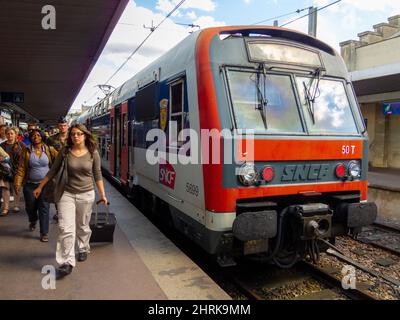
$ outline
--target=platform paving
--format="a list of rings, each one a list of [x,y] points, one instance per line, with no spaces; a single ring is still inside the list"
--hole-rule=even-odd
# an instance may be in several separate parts
[[[106,181],[107,196],[111,202],[111,211],[116,213],[118,224],[115,232],[113,244],[94,244],[86,262],[78,262],[71,275],[56,282],[56,290],[42,288],[42,280],[45,275],[41,273],[43,266],[56,264],[55,259],[56,240],[58,233],[57,226],[52,220],[50,224],[49,243],[39,242],[39,230],[32,232],[28,230],[28,220],[24,209],[19,213],[11,213],[6,217],[0,217],[0,299],[122,299],[145,300],[174,299],[204,300],[211,299],[230,299],[230,297],[156,228],[126,199]],[[55,212],[54,205],[51,205],[51,218]]]
[[[184,299],[193,300],[231,300],[230,296],[224,291],[200,268],[167,238],[144,216],[124,197],[115,189],[111,187],[109,183],[106,183],[107,195],[111,203],[112,211],[116,211],[119,224],[126,235],[132,246],[152,273],[155,279],[169,299],[178,300]]]
[[[141,260],[119,227],[115,229],[114,244],[93,245],[87,261],[78,263],[71,274],[65,278],[56,282],[56,289],[43,290],[42,285],[42,279],[45,275],[41,273],[43,266],[48,265],[55,265],[55,252],[58,229],[56,225],[52,223],[50,227],[49,243],[43,243],[39,241],[39,231],[32,232],[28,230],[28,222],[25,210],[0,219],[0,299],[163,299],[167,298],[153,277],[151,273]]]

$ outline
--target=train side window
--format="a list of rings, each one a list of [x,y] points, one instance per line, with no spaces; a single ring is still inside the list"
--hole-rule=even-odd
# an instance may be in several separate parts
[[[158,98],[158,83],[153,83],[141,89],[136,93],[136,100],[135,117],[137,121],[146,121],[150,120],[157,119],[159,111],[156,107],[156,102]]]
[[[102,141],[101,137],[98,137],[98,150],[100,150],[100,157],[102,157]]]
[[[109,138],[106,138],[106,158],[107,162],[109,160],[110,148],[110,144],[111,142]]]
[[[170,137],[171,141],[176,141],[179,146],[184,143],[176,140],[180,137],[183,126],[183,121],[184,93],[184,89],[183,80],[180,81],[172,84],[171,83],[170,90],[170,124],[173,120],[176,124],[176,131],[172,130],[170,133]]]

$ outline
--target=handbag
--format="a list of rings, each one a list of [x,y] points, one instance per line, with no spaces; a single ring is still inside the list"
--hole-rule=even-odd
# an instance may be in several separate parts
[[[0,173],[6,181],[13,182],[14,180],[15,175],[15,171],[13,168],[12,164],[6,161],[0,161]]]
[[[52,179],[48,181],[44,189],[43,197],[45,202],[52,203],[57,203],[61,198],[68,180],[67,164],[67,160],[68,154],[63,153],[63,157],[62,162],[59,169],[56,174]]]

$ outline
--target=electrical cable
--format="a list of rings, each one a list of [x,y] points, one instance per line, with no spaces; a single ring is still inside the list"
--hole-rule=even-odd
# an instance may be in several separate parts
[[[296,13],[299,13],[310,8],[311,7],[306,7],[304,8],[295,10],[295,11],[278,16],[266,19],[252,24],[250,25],[255,25],[263,23],[269,21],[273,20],[290,15],[292,15]]]
[[[298,20],[310,15],[312,13],[308,13],[308,14],[302,16],[288,22],[284,24],[280,25],[280,27],[286,26],[287,25]],[[342,1],[343,0],[338,0],[336,1],[331,3],[327,5],[317,9],[316,12],[317,12],[326,8],[332,5]]]
[[[117,69],[108,79],[104,84],[108,84],[108,83],[126,64],[132,57],[144,44],[151,35],[152,35],[154,31],[158,29],[160,25],[174,13],[186,0],[181,0],[164,18],[158,25],[154,27],[141,43],[136,48],[129,56]],[[89,99],[88,99],[84,101],[88,101],[92,99],[98,92],[98,90],[96,93],[92,95]]]
[[[147,40],[154,32],[154,31],[158,29],[160,25],[176,11],[186,0],[181,0],[164,18],[157,26],[155,26],[145,38],[138,46],[130,55],[121,65],[121,66],[117,68],[117,69],[108,79],[105,83],[106,84],[120,71],[131,58],[144,44]]]

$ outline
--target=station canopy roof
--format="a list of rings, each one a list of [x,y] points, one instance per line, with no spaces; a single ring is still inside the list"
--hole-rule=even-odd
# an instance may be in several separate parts
[[[66,114],[95,64],[129,0],[54,0],[50,1],[36,0],[1,0],[0,5],[0,92],[24,92],[24,102],[17,104],[30,115],[48,124],[55,123],[58,116]],[[51,11],[42,12],[42,8],[50,3],[55,8],[55,29],[43,29],[42,24],[43,18],[47,25],[52,25],[48,15]]]
[[[353,71],[349,74],[353,83],[357,96],[363,96],[367,95],[380,94],[390,92],[400,91],[400,62],[395,63],[383,65],[367,69]]]

